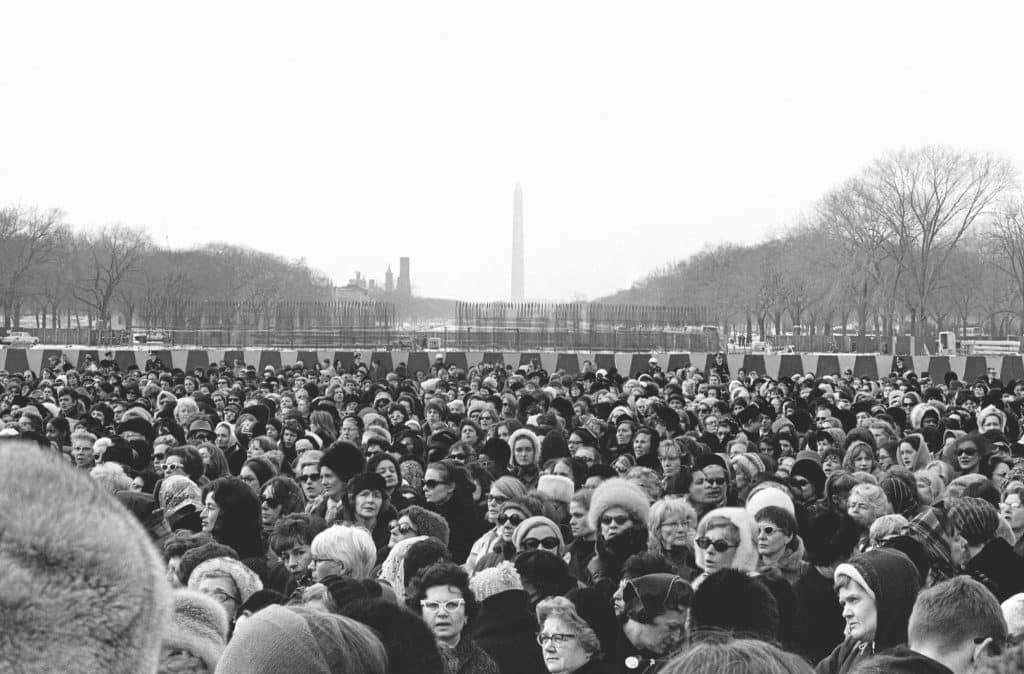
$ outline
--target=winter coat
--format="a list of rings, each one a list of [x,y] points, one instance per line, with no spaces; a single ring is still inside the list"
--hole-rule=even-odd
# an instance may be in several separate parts
[[[472,638],[495,662],[502,674],[542,674],[546,672],[541,649],[536,640],[537,621],[531,610],[528,596],[524,590],[509,590],[489,597],[482,602],[472,630]]]
[[[428,509],[442,516],[448,523],[450,532],[449,537],[449,549],[452,554],[452,561],[458,564],[464,563],[468,557],[472,545],[489,526],[478,518],[475,506],[470,499],[461,499],[457,496],[454,496],[443,504],[428,504]]]
[[[980,552],[967,563],[965,570],[971,577],[985,585],[995,596],[1000,603],[1017,593],[1024,592],[1024,560],[1016,554],[1011,546],[1003,538],[994,538],[987,543]]]
[[[858,666],[857,670],[858,674],[953,674],[952,670],[940,663],[926,656],[911,650],[905,645],[899,645],[894,648],[870,658]]]
[[[806,569],[809,564],[804,560],[805,550],[801,539],[797,535],[795,539],[798,544],[796,548],[791,550],[786,550],[778,561],[772,564],[767,564],[763,558],[759,558],[757,568],[758,572],[765,573],[773,569],[792,585],[795,585]]]
[[[442,646],[441,650],[448,674],[501,674],[497,665],[490,656],[467,636],[463,634],[458,645],[453,650]]]
[[[877,624],[873,642],[863,642],[848,638],[816,667],[817,674],[845,674],[861,661],[881,651],[906,642],[908,621],[920,586],[918,573],[914,565],[907,556],[900,552],[886,549],[875,549],[853,557],[850,561],[837,567],[836,574],[841,575],[845,567],[855,567],[869,585],[876,598]]]
[[[637,553],[646,551],[647,547],[648,529],[634,526],[613,538],[605,540],[599,533],[596,540],[596,553],[586,568],[590,578],[588,584],[602,591],[610,598],[618,586],[622,578],[622,568],[627,558]]]
[[[837,601],[832,573],[826,576],[814,566],[808,566],[794,585],[794,591],[797,602],[797,616],[796,651],[815,663],[821,661],[844,639],[845,621],[842,615],[842,610]]]
[[[569,573],[572,577],[579,581],[583,581],[588,578],[587,567],[596,554],[596,541],[593,539],[574,539],[567,548]]]

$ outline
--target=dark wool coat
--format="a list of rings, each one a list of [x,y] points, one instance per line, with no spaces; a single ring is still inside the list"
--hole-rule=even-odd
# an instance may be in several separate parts
[[[528,594],[521,590],[510,590],[491,596],[482,602],[472,632],[472,638],[497,664],[502,674],[545,674],[546,670],[540,647],[536,641],[537,621],[530,607]]]

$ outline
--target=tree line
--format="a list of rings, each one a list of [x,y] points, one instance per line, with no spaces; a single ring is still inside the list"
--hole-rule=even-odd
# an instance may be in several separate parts
[[[1024,205],[1015,167],[1004,157],[933,146],[888,153],[822,196],[805,217],[763,242],[751,245],[719,244],[658,270],[606,301],[717,306],[724,331],[765,338],[791,331],[805,334],[914,335],[927,339],[946,329],[965,335],[968,327],[977,326],[992,336],[1020,335],[1024,324]]]
[[[326,275],[307,266],[304,260],[289,260],[273,254],[226,243],[214,243],[190,249],[173,249],[155,244],[145,228],[113,224],[90,232],[70,226],[61,210],[12,205],[0,209],[0,305],[4,328],[17,328],[23,315],[34,318],[34,328],[107,327],[116,311],[124,314],[126,325],[166,326],[189,318],[173,314],[186,304],[181,300],[208,300],[248,306],[257,312],[278,302],[299,301],[320,302],[333,300],[332,282]]]

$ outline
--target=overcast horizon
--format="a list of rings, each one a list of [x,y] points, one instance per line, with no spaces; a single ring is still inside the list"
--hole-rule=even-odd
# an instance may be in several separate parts
[[[185,248],[223,240],[301,259],[342,285],[357,271],[382,283],[389,264],[397,277],[399,256],[408,256],[416,295],[480,301],[509,299],[513,185],[523,184],[527,298],[556,300],[593,299],[628,287],[655,269],[718,242],[755,242],[798,221],[824,193],[888,151],[932,143],[1003,155],[1024,170],[1024,136],[1018,32],[1024,9],[1017,3],[736,3],[703,7],[684,3],[525,2],[499,6],[475,2],[281,5],[233,2],[169,6],[126,2],[0,4],[5,36],[0,48],[0,203],[63,209],[72,225],[90,227],[119,223],[146,227],[158,244]]]

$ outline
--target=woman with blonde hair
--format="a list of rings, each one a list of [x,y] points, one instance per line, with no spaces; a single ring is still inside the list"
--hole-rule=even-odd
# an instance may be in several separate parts
[[[673,568],[674,572],[685,580],[691,581],[699,572],[696,565],[693,544],[697,523],[697,513],[684,498],[676,497],[668,497],[655,502],[651,507],[647,517],[648,537],[648,550],[663,556]]]

